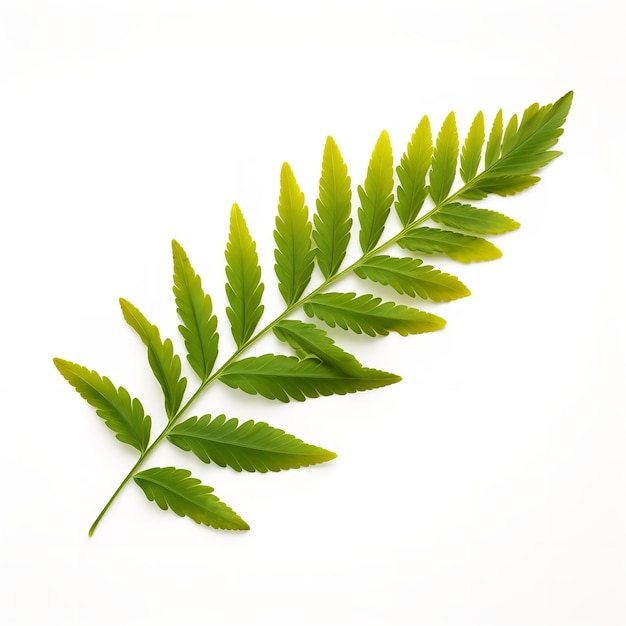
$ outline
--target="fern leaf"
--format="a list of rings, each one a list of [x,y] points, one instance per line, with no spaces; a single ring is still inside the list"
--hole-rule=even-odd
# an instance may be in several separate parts
[[[153,372],[163,391],[166,413],[169,419],[173,418],[181,404],[186,386],[186,379],[181,377],[181,365],[180,358],[173,351],[173,345],[170,339],[161,340],[158,328],[150,323],[137,308],[124,299],[120,299],[120,303],[125,320],[138,334],[147,348],[149,363]]]
[[[454,276],[436,269],[429,265],[424,265],[420,259],[391,257],[386,255],[380,255],[367,260],[360,266],[354,270],[357,276],[390,286],[400,293],[440,302],[445,302],[468,296],[470,292],[462,282]]]
[[[472,181],[467,190],[476,197],[490,193],[509,195],[525,189],[538,182],[539,177],[532,175],[562,153],[551,149],[557,142],[563,131],[563,127],[572,103],[573,93],[569,92],[553,104],[541,106],[534,104],[527,108],[518,125],[517,116],[512,117],[504,133],[500,156],[488,166],[486,170]],[[463,197],[471,197],[465,193]]]
[[[312,324],[308,324],[298,320],[283,320],[274,327],[274,332],[278,339],[287,343],[295,350],[297,356],[302,359],[314,357],[323,363],[335,369],[339,372],[360,373],[364,368],[354,356],[346,352],[336,345],[326,332]]]
[[[377,244],[383,232],[393,199],[393,164],[392,151],[388,133],[384,130],[379,137],[370,160],[364,186],[357,189],[361,205],[358,211],[360,226],[359,240],[363,252],[368,252]]]
[[[335,394],[339,395],[378,388],[401,381],[399,376],[373,369],[363,368],[354,373],[341,372],[315,359],[301,360],[297,357],[269,354],[258,357],[249,357],[228,365],[218,379],[232,388],[238,388],[250,394],[259,394],[269,399],[276,399],[287,403],[291,398],[302,402],[307,398],[313,398]]]
[[[446,118],[438,135],[433,153],[432,166],[430,173],[430,194],[436,205],[440,203],[448,196],[455,178],[459,147],[458,133],[456,123],[455,112],[451,112]]]
[[[496,115],[492,127],[486,147],[485,152],[485,167],[488,168],[500,157],[503,128],[502,110],[500,109]]]
[[[492,177],[480,175],[467,188],[463,190],[457,195],[465,199],[474,200],[481,199],[492,193],[502,196],[510,196],[525,190],[538,183],[541,177],[535,176],[498,176]]]
[[[464,184],[475,177],[481,160],[482,149],[485,139],[484,117],[481,110],[473,120],[461,153],[460,162],[460,174]]]
[[[496,211],[474,207],[466,204],[456,203],[451,203],[444,206],[435,214],[431,217],[434,221],[439,222],[447,226],[472,233],[496,235],[512,231],[520,227],[519,223],[511,218]]]
[[[322,164],[322,172],[319,183],[319,197],[316,203],[317,211],[313,218],[314,225],[313,236],[316,247],[315,251],[319,268],[326,279],[336,273],[345,257],[350,237],[352,222],[350,215],[352,194],[350,186],[351,182],[346,165],[339,150],[333,138],[329,136],[325,145]]]
[[[96,411],[110,429],[116,433],[116,438],[121,441],[132,446],[141,452],[145,451],[149,442],[151,426],[151,417],[145,415],[141,402],[135,398],[131,398],[127,390],[122,387],[116,388],[108,377],[102,377],[96,372],[74,363],[55,357],[54,363],[60,373]]]
[[[493,260],[501,257],[502,253],[494,244],[483,238],[458,233],[450,231],[427,227],[418,227],[411,230],[398,241],[398,245],[414,252],[433,253],[442,253],[455,260],[466,263]]]
[[[157,467],[138,472],[134,477],[135,482],[142,489],[149,500],[154,502],[163,510],[170,509],[180,517],[187,516],[197,523],[206,525],[217,529],[234,530],[249,530],[248,524],[242,519],[229,507],[213,495],[213,487],[202,485],[199,479],[191,477],[191,471],[170,467],[161,468]]]
[[[261,269],[259,265],[255,242],[250,235],[244,218],[238,206],[234,203],[231,214],[229,240],[226,248],[225,255],[227,263],[226,272],[227,277],[226,292],[229,304],[226,310],[227,315],[231,325],[231,331],[237,347],[241,347],[252,335],[262,315],[264,307],[261,303],[264,286],[261,280]]]
[[[431,165],[433,150],[431,127],[428,117],[424,116],[415,130],[404,154],[396,171],[399,181],[395,208],[401,223],[405,226],[414,221],[422,207],[429,191],[425,183],[427,173]]]
[[[504,131],[502,142],[501,151],[501,155],[508,153],[511,148],[516,134],[518,129],[518,117],[515,113],[510,119]]]
[[[184,340],[187,351],[187,358],[192,368],[203,382],[209,377],[218,354],[218,347],[217,318],[213,314],[211,297],[203,291],[200,277],[195,273],[185,252],[178,242],[172,241],[174,264],[174,285],[173,290],[177,307],[177,311],[183,324],[179,326],[179,330]]]
[[[417,334],[439,330],[445,326],[445,320],[439,316],[413,308],[391,302],[383,302],[380,298],[365,294],[357,297],[355,293],[325,293],[316,295],[309,300],[304,306],[304,312],[310,317],[317,317],[331,327],[339,326],[345,330],[349,329],[358,334],[364,333],[370,336],[387,335],[391,332],[396,332],[401,335]]]
[[[285,162],[282,167],[280,179],[280,192],[274,237],[276,245],[275,256],[275,270],[279,283],[279,291],[288,306],[298,300],[310,280],[314,265],[315,252],[311,250],[311,225],[308,219],[308,210],[305,204],[304,196],[289,165]]]
[[[198,418],[193,417],[176,426],[167,437],[169,441],[183,450],[191,451],[205,463],[213,462],[222,467],[228,466],[237,471],[257,472],[277,471],[304,467],[329,461],[336,458],[336,454],[322,448],[308,444],[281,430],[270,426],[266,423],[249,421],[239,424],[237,419],[227,419],[223,414],[213,418],[208,414]]]

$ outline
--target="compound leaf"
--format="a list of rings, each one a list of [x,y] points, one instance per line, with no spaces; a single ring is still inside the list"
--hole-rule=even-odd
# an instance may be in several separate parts
[[[390,302],[384,302],[379,298],[367,294],[358,296],[354,293],[326,293],[314,295],[304,306],[305,313],[310,317],[317,317],[331,327],[339,326],[345,330],[349,329],[358,334],[364,333],[370,336],[387,335],[391,332],[396,332],[401,335],[417,334],[439,330],[445,326],[445,320],[436,315],[403,305]]]
[[[493,260],[501,257],[502,253],[494,244],[484,238],[462,234],[451,231],[427,227],[418,227],[412,229],[398,241],[398,245],[414,252],[433,253],[442,253],[455,260],[466,263]]]
[[[195,273],[185,252],[178,242],[172,241],[174,265],[174,283],[173,290],[178,313],[183,324],[179,326],[179,330],[184,340],[187,351],[187,358],[194,372],[204,381],[209,377],[218,354],[218,348],[217,317],[213,314],[211,297],[203,291],[200,277]]]
[[[166,413],[169,419],[173,418],[181,404],[186,386],[186,379],[181,377],[181,365],[180,358],[173,351],[173,345],[170,339],[161,340],[158,328],[150,323],[137,308],[129,302],[122,298],[120,303],[125,320],[137,333],[147,348],[149,363],[153,372],[163,391]]]
[[[280,192],[274,239],[276,244],[275,257],[275,270],[279,285],[279,291],[288,306],[299,298],[310,280],[314,265],[315,252],[311,250],[311,225],[308,219],[308,210],[305,204],[304,196],[299,187],[290,166],[285,162],[282,167],[280,179]]]
[[[396,171],[399,180],[395,208],[401,223],[405,226],[414,221],[423,205],[429,190],[425,183],[427,173],[430,167],[432,160],[433,149],[431,127],[428,117],[424,116],[415,130],[404,154]]]
[[[423,265],[423,260],[406,257],[392,257],[385,255],[379,255],[367,260],[354,270],[357,276],[385,285],[389,285],[399,293],[431,300],[437,302],[445,302],[468,296],[470,292],[462,282],[454,276],[436,269],[429,265]]]
[[[176,425],[168,436],[169,441],[184,450],[191,451],[205,463],[213,462],[222,467],[228,466],[237,471],[259,472],[276,471],[299,468],[325,462],[336,458],[336,454],[322,448],[308,444],[281,430],[270,426],[266,423],[249,421],[239,424],[238,419],[227,419],[223,414],[213,418],[208,414],[201,417],[193,417],[180,424]]]
[[[180,517],[187,516],[197,523],[206,525],[217,529],[234,530],[249,530],[248,524],[242,519],[229,507],[213,495],[214,488],[201,484],[200,480],[191,476],[191,471],[170,467],[156,467],[137,473],[134,477],[135,482],[142,489],[149,500],[154,502],[163,510],[170,509]]]
[[[350,238],[350,231],[352,226],[351,211],[351,182],[346,165],[339,150],[333,138],[329,136],[325,145],[322,164],[322,171],[319,183],[319,197],[316,203],[317,211],[313,218],[314,225],[313,236],[316,247],[315,251],[319,267],[325,278],[332,276],[337,272],[345,256]]]
[[[55,357],[54,363],[60,373],[92,407],[96,408],[96,413],[103,419],[108,427],[115,432],[117,439],[132,446],[141,452],[145,451],[149,442],[151,426],[151,417],[144,414],[142,403],[136,398],[131,398],[126,389],[122,387],[116,388],[109,378],[101,376],[96,372],[74,363]]]
[[[251,236],[244,218],[238,206],[234,203],[231,212],[229,240],[226,248],[225,255],[227,263],[226,270],[227,281],[226,290],[229,306],[225,311],[231,324],[231,331],[237,347],[241,347],[252,335],[262,315],[264,307],[261,303],[264,286],[261,282],[261,271],[256,250],[256,245]]]
[[[475,233],[496,235],[512,231],[520,227],[519,223],[511,218],[495,211],[481,208],[477,208],[466,204],[456,203],[451,203],[444,206],[435,214],[431,217],[434,221],[439,222],[447,226],[468,232]]]
[[[313,398],[335,394],[340,395],[377,388],[398,382],[402,379],[396,375],[369,368],[361,368],[354,372],[342,372],[315,359],[302,359],[288,356],[268,354],[263,356],[246,358],[229,364],[219,378],[224,383],[233,388],[238,388],[250,394],[259,394],[269,399],[276,399],[287,403],[291,398],[302,402],[307,398]]]
[[[360,228],[359,240],[363,252],[368,252],[377,244],[383,232],[393,199],[393,162],[391,145],[387,131],[383,131],[379,137],[371,157],[363,187],[359,186],[357,190],[361,204],[358,213]]]
[[[444,121],[438,136],[436,142],[433,154],[432,167],[430,173],[430,194],[436,205],[441,203],[448,195],[450,191],[456,175],[459,146],[458,134],[454,112],[450,112]]]

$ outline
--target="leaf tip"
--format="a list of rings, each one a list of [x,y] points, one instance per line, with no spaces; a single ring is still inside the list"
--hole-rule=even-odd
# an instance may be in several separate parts
[[[281,168],[281,179],[285,177],[286,176],[293,175],[293,172],[291,167],[289,163],[285,161],[282,165]]]

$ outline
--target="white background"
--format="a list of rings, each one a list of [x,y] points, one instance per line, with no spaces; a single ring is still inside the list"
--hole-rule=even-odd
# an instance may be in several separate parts
[[[0,622],[12,625],[259,624],[512,625],[623,625],[626,621],[626,431],[623,388],[626,370],[624,207],[625,16],[620,1],[384,2],[12,1],[0,2],[0,176],[2,299],[2,497]],[[498,239],[503,259],[473,266],[440,263],[467,283],[474,295],[449,305],[423,305],[447,318],[447,329],[430,335],[373,339],[332,333],[365,364],[403,375],[401,384],[373,392],[283,405],[217,387],[203,398],[197,411],[265,421],[339,453],[338,460],[323,466],[271,475],[241,474],[206,465],[168,445],[157,451],[150,464],[189,467],[252,525],[250,533],[217,532],[158,509],[130,483],[89,540],[86,530],[135,459],[56,372],[51,357],[63,357],[96,369],[141,398],[159,428],[162,424],[161,401],[140,343],[122,319],[116,299],[126,296],[181,347],[171,291],[171,238],[183,244],[220,314],[221,357],[233,350],[224,314],[224,249],[231,203],[239,203],[258,245],[266,286],[267,322],[280,306],[273,270],[272,233],[281,163],[288,160],[313,208],[324,140],[331,133],[343,152],[355,186],[362,182],[373,145],[382,128],[389,131],[397,162],[421,116],[428,113],[435,129],[454,108],[462,136],[479,108],[490,121],[501,106],[507,117],[534,102],[552,102],[572,88],[576,96],[559,148],[566,153],[543,171],[540,185],[516,197],[483,202],[522,221],[522,229]],[[347,283],[344,288],[371,289],[364,283]]]

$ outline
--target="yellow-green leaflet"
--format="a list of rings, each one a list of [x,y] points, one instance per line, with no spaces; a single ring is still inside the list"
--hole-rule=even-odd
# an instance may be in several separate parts
[[[396,211],[401,222],[405,226],[414,221],[422,207],[430,191],[426,183],[426,176],[431,165],[433,150],[431,129],[428,117],[424,116],[414,132],[399,165],[396,170],[399,182],[396,193],[397,197],[395,204]]]
[[[377,244],[383,232],[393,199],[393,162],[392,151],[388,133],[383,130],[376,144],[371,157],[363,187],[359,186],[357,190],[361,204],[358,213],[360,228],[359,239],[363,252],[368,252]]]
[[[345,257],[349,241],[352,222],[350,215],[352,194],[350,186],[351,182],[346,165],[334,140],[329,136],[326,142],[322,162],[322,171],[319,183],[319,197],[316,203],[317,211],[313,218],[314,222],[313,239],[316,247],[315,252],[320,271],[326,279],[336,273]]]
[[[227,394],[241,392],[283,402],[374,390],[401,382],[401,375],[366,366],[341,346],[343,331],[376,339],[394,333],[403,336],[439,331],[447,324],[441,316],[406,305],[408,297],[442,303],[470,296],[470,290],[456,274],[454,262],[469,263],[496,260],[503,254],[489,237],[517,230],[519,222],[485,206],[491,194],[505,196],[518,193],[539,182],[538,172],[562,153],[553,149],[561,135],[574,96],[571,91],[550,105],[533,104],[504,123],[502,110],[497,113],[487,136],[483,112],[476,113],[460,148],[455,112],[448,113],[434,141],[428,116],[422,116],[395,171],[398,183],[395,189],[392,144],[387,131],[382,131],[371,155],[363,185],[358,187],[357,242],[349,259],[353,231],[351,178],[339,148],[330,136],[324,143],[315,212],[311,215],[290,164],[282,164],[274,232],[263,234],[274,238],[276,293],[281,295],[285,306],[271,319],[265,318],[264,289],[255,240],[237,203],[232,205],[228,237],[225,243],[226,305],[223,312],[233,337],[220,338],[212,300],[181,244],[172,242],[174,304],[180,320],[177,350],[185,350],[186,362],[177,356],[173,340],[161,338],[161,331],[127,300],[120,300],[124,317],[146,346],[149,367],[164,396],[163,416],[146,416],[141,402],[108,378],[66,359],[54,358],[56,369],[95,410],[118,440],[134,448],[138,457],[88,530],[91,536],[125,485],[133,483],[160,508],[216,529],[248,530],[248,524],[188,470],[171,466],[144,469],[148,458],[163,442],[194,455],[205,463],[239,472],[273,472],[308,467],[333,460],[336,454],[262,421],[207,414],[197,417],[196,401],[219,380]],[[277,342],[277,353],[260,354],[259,340],[273,334]],[[343,291],[339,283],[355,276],[362,279],[353,291]],[[368,292],[374,282],[381,293],[388,287],[386,299]],[[187,389],[188,369],[197,386]],[[260,413],[267,416],[269,403],[259,404]],[[343,329],[330,335],[325,328]],[[392,203],[398,215],[390,216]],[[151,425],[161,422],[154,434]]]
[[[217,529],[232,530],[245,530],[249,528],[248,524],[213,494],[213,488],[202,484],[200,480],[191,476],[190,471],[171,467],[160,468],[156,467],[135,474],[134,479],[149,500],[153,501],[163,510],[170,509],[179,516],[187,516],[197,523],[206,525]]]
[[[238,206],[234,204],[231,211],[230,233],[225,255],[227,263],[226,270],[227,281],[226,290],[229,306],[226,311],[230,323],[233,337],[238,347],[245,343],[252,335],[262,315],[264,308],[261,302],[264,286],[261,280],[261,271],[256,250],[256,245],[251,236],[242,213]]]
[[[310,280],[314,265],[315,253],[311,248],[311,236],[312,228],[308,218],[308,210],[305,204],[304,196],[299,187],[290,166],[284,162],[281,172],[280,183],[280,193],[274,238],[276,243],[275,258],[276,262],[275,267],[279,290],[286,304],[289,305],[298,300]]]
[[[183,248],[177,242],[173,240],[174,282],[173,290],[177,307],[177,312],[183,323],[178,328],[184,340],[188,355],[187,358],[192,368],[201,380],[206,380],[211,372],[218,354],[218,347],[217,318],[213,313],[212,302],[210,296],[204,293],[200,277],[195,273]]]
[[[198,418],[193,417],[177,425],[168,436],[169,441],[184,450],[192,452],[205,463],[214,463],[222,467],[230,467],[236,471],[258,472],[277,471],[309,466],[331,460],[336,457],[335,453],[313,445],[307,444],[280,429],[274,428],[263,422],[256,422],[249,420],[241,424],[236,418],[227,419],[223,414],[213,418],[209,414]]]

